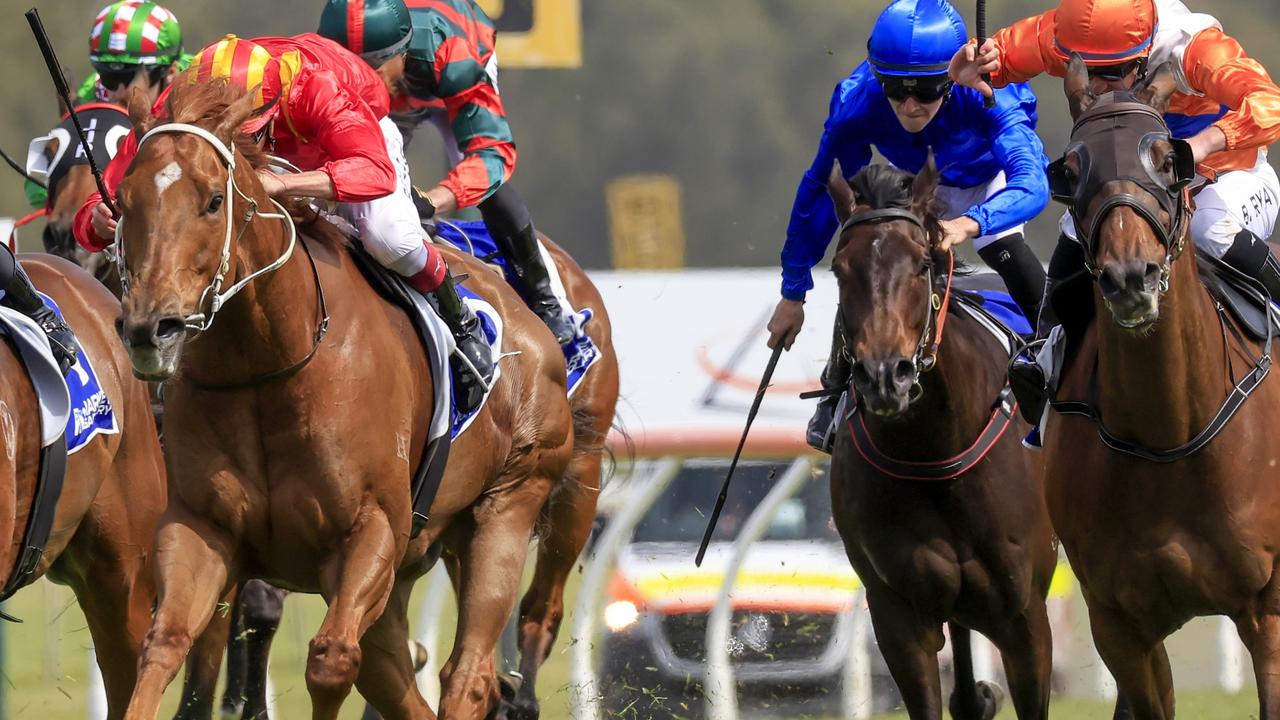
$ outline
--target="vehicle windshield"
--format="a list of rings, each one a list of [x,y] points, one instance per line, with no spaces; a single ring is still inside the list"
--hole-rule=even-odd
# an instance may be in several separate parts
[[[700,541],[728,468],[728,462],[691,463],[686,464],[665,492],[636,527],[632,542],[679,542],[696,543]],[[817,467],[804,488],[787,500],[778,510],[763,539],[776,541],[795,540],[839,541],[833,523],[826,466]],[[747,519],[789,467],[789,462],[754,462],[739,464],[713,538],[714,542],[730,542],[737,537]]]

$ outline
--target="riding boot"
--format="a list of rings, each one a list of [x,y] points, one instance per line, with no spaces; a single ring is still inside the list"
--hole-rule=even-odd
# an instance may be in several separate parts
[[[492,381],[494,370],[494,362],[478,316],[458,295],[453,277],[447,274],[444,281],[427,296],[449,329],[458,348],[449,360],[457,389],[458,411],[464,415],[479,407]]]
[[[1034,330],[1046,286],[1046,275],[1043,267],[1021,233],[1015,233],[995,240],[978,251],[983,261],[999,274],[1010,295]]]
[[[806,436],[807,443],[816,450],[829,454],[833,448],[836,425],[835,413],[843,391],[848,386],[851,372],[851,363],[847,351],[843,329],[837,316],[833,333],[832,345],[829,357],[820,378],[820,382],[824,390],[834,391],[820,399],[814,414],[808,425]]]
[[[1050,380],[1033,352],[1026,352],[1014,358],[1008,369],[1008,380],[1019,405],[1020,414],[1032,425],[1039,423],[1051,395]],[[1064,236],[1060,238],[1049,264],[1039,309],[1035,314],[1035,341],[1047,340],[1053,327],[1059,324],[1059,320],[1053,308],[1052,300],[1055,289],[1083,267],[1084,257],[1078,244]]]
[[[1256,237],[1250,230],[1243,230],[1235,237],[1232,245],[1221,258],[1224,263],[1255,279],[1265,288],[1273,302],[1280,301],[1280,263],[1271,255],[1269,245],[1263,240]]]
[[[28,276],[7,247],[0,243],[5,248],[0,253],[0,288],[4,289],[6,304],[29,317],[46,333],[56,361],[64,375],[75,363],[80,350],[78,342],[74,334],[62,318],[44,303]]]
[[[571,343],[576,333],[574,326],[565,315],[563,307],[552,291],[549,272],[544,262],[532,222],[518,232],[508,235],[497,233],[495,239],[501,252],[511,265],[514,287],[530,308],[551,330],[560,345]]]

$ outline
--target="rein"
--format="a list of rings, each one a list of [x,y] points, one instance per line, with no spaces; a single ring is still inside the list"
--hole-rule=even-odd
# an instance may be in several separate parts
[[[910,461],[893,458],[879,449],[871,435],[851,387],[839,388],[835,392],[848,392],[847,397],[854,397],[854,407],[845,412],[853,446],[864,461],[880,472],[899,480],[930,481],[951,480],[969,471],[983,459],[1001,438],[1014,419],[1018,407],[1007,380],[993,404],[993,410],[984,428],[968,448],[952,457],[935,461]],[[937,357],[951,305],[955,261],[954,252],[948,249],[948,265],[945,284],[941,295],[936,291],[932,263],[929,267],[928,281],[931,293],[923,332],[912,361],[917,373],[915,388],[920,388],[919,373],[931,371],[937,364]],[[900,220],[908,221],[927,234],[924,224],[918,216],[906,209],[888,208],[852,214],[840,227],[840,235],[855,225]],[[803,397],[831,394],[830,390],[817,393],[806,393]]]

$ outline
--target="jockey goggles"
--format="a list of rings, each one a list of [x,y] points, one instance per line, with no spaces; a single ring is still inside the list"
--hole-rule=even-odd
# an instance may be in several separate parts
[[[1111,82],[1117,82],[1125,79],[1137,68],[1136,81],[1140,81],[1145,77],[1148,58],[1144,57],[1113,65],[1087,67],[1088,76]]]
[[[98,69],[99,83],[105,88],[113,91],[132,82],[137,72],[142,71],[146,73],[148,85],[153,86],[161,83],[170,69],[169,65],[142,66],[138,65],[124,65],[121,69],[107,68]]]
[[[934,103],[946,97],[953,87],[953,82],[947,74],[924,76],[901,76],[876,73],[875,74],[881,85],[885,96],[891,100],[901,102],[912,96],[922,104]]]

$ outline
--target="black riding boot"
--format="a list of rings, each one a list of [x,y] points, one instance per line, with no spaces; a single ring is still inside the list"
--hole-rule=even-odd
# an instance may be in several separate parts
[[[1268,243],[1258,238],[1249,230],[1242,230],[1235,238],[1232,245],[1222,257],[1222,261],[1234,268],[1259,281],[1267,291],[1273,301],[1280,301],[1280,263],[1271,255]]]
[[[46,306],[27,275],[6,245],[0,243],[0,287],[4,290],[6,304],[31,318],[47,335],[56,360],[64,375],[76,361],[80,349],[74,334],[64,321],[50,308]]]
[[[531,309],[551,330],[560,345],[570,344],[575,335],[574,326],[565,315],[562,305],[552,292],[550,276],[539,248],[534,227],[531,222],[518,232],[510,235],[495,235],[499,249],[511,264],[512,274],[514,278],[513,286]]]
[[[1079,244],[1066,237],[1060,237],[1050,261],[1044,284],[1040,306],[1035,316],[1035,340],[1045,340],[1054,326],[1060,323],[1053,307],[1052,300],[1055,288],[1084,269],[1084,256]],[[1029,423],[1036,424],[1040,421],[1049,396],[1048,378],[1032,354],[1015,359],[1009,366],[1008,375],[1010,385],[1019,404],[1020,413]]]
[[[1022,233],[997,239],[977,252],[983,261],[999,274],[1010,295],[1035,331],[1035,327],[1046,285],[1046,274],[1036,255],[1026,243]]]
[[[437,289],[427,296],[448,327],[457,345],[457,352],[449,359],[458,391],[459,412],[465,415],[479,406],[493,378],[494,362],[478,316],[459,298],[452,275],[446,275],[444,282]]]
[[[823,389],[828,390],[844,389],[848,386],[851,372],[851,364],[846,348],[844,333],[837,314],[830,353],[820,379]],[[822,397],[808,426],[806,438],[809,445],[820,452],[831,453],[835,434],[833,430],[836,409],[840,399],[840,392]]]

